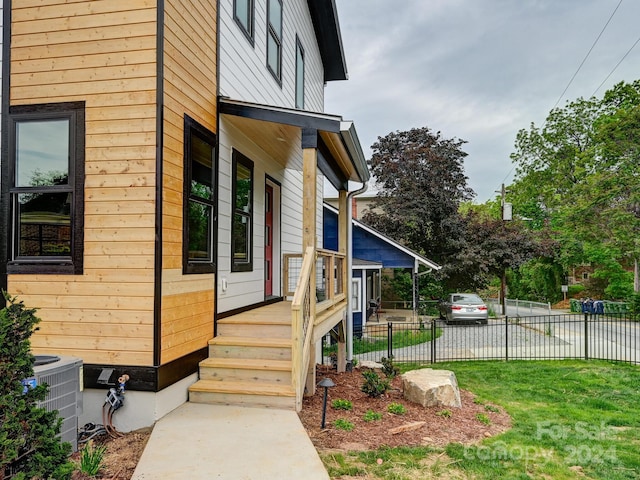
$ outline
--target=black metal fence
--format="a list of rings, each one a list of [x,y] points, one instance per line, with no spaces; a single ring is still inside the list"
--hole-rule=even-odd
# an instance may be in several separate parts
[[[424,363],[458,360],[512,360],[593,359],[612,360],[640,364],[640,323],[630,316],[618,315],[567,314],[561,315],[490,319],[487,325],[475,324],[462,324],[448,325],[436,318],[418,322],[395,322],[368,325],[364,331],[354,332],[354,358],[360,361],[370,360],[379,362],[382,357],[392,357],[397,362]]]

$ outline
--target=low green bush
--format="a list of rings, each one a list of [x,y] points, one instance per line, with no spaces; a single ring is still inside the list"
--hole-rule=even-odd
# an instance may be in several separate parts
[[[340,418],[336,419],[333,423],[334,427],[338,429],[348,431],[352,431],[354,428],[354,424],[346,419]]]
[[[393,414],[396,415],[404,415],[406,412],[406,407],[399,403],[394,403],[396,402],[389,404],[387,408],[388,412]]]
[[[366,422],[376,421],[382,419],[382,414],[378,412],[376,412],[372,410],[369,410],[364,414],[363,419]]]
[[[352,410],[352,403],[350,400],[342,399],[336,399],[332,401],[332,408],[336,409],[337,410]]]
[[[365,379],[364,383],[361,387],[361,391],[373,398],[377,398],[384,394],[390,388],[390,384],[388,380],[383,379],[375,372],[371,370],[366,370],[361,373]]]

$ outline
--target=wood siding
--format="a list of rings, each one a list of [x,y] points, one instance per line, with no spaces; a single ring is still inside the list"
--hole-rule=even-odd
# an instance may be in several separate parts
[[[306,0],[294,0],[283,2],[282,79],[281,86],[266,67],[267,11],[267,1],[255,2],[255,22],[254,45],[251,44],[233,17],[233,0],[220,0],[220,35],[224,40],[220,46],[220,94],[235,99],[239,99],[264,104],[295,108],[295,77],[296,35],[300,38],[305,54],[305,110],[320,112],[324,110],[324,72],[316,38]]]
[[[12,0],[10,105],[86,101],[86,149],[84,271],[83,275],[9,275],[8,290],[29,305],[39,308],[38,315],[44,320],[31,342],[36,353],[54,353],[79,356],[87,363],[153,365],[154,240],[156,129],[156,0],[101,0],[68,2],[61,0]]]
[[[183,275],[183,219],[184,119],[185,113],[216,134],[216,2],[205,0],[166,0],[164,35],[164,120],[163,151],[163,238],[162,285],[161,364],[166,363],[207,346],[207,341],[213,337],[214,299],[215,278],[213,274],[199,274]]]

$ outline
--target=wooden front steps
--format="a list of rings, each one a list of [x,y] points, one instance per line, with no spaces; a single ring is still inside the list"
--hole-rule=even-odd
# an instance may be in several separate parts
[[[295,392],[292,386],[291,368],[291,313],[289,301],[279,303],[219,320],[217,326],[218,336],[209,341],[209,357],[199,364],[199,380],[189,388],[189,402],[202,403],[264,407],[295,410],[296,402]]]

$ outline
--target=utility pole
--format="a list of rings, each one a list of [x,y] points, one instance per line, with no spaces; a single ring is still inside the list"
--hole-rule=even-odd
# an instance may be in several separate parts
[[[502,183],[500,191],[495,193],[500,193],[501,197],[501,216],[503,221],[507,221],[512,220],[512,207],[511,203],[506,203],[505,200],[506,194],[508,191],[505,187],[504,183]],[[501,278],[500,295],[501,306],[502,310],[502,314],[506,316],[506,266],[502,272]]]

